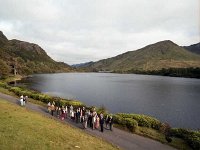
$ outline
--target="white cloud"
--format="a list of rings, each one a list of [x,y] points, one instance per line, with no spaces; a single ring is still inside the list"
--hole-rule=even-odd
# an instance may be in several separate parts
[[[88,61],[94,61],[117,55],[130,50],[134,50],[155,42],[167,39],[169,39],[180,45],[189,45],[200,41],[199,0],[171,0],[165,1],[155,0],[151,1],[147,0],[79,0],[76,1],[72,0],[41,0],[17,0],[0,0],[0,30],[2,30],[9,39],[16,38],[22,40],[36,43],[46,50],[49,55],[54,59],[66,62],[70,64]]]

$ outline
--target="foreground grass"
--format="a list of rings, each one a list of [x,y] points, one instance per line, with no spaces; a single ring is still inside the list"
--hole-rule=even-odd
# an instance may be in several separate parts
[[[40,114],[30,111],[25,108],[15,105],[0,99],[0,121],[1,119],[0,126],[0,149],[4,150],[17,149],[76,149],[88,149],[86,150],[100,149],[113,150],[117,148],[106,142],[100,139],[91,136],[78,129],[76,129],[70,126],[49,118],[45,117]]]

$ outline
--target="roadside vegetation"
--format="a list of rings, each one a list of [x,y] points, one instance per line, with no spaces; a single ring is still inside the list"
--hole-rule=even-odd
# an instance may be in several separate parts
[[[168,123],[167,125],[166,123],[162,123],[158,120],[155,118],[145,115],[135,114],[131,114],[120,113],[113,115],[114,122],[116,127],[141,135],[146,136],[148,137],[170,145],[176,148],[188,150],[189,149],[199,150],[200,148],[200,131],[196,131],[179,128],[171,128]]]
[[[131,114],[119,113],[113,115],[114,123],[115,123],[115,127],[140,135],[148,137],[161,142],[172,146],[178,149],[186,150],[190,149],[199,150],[200,148],[200,131],[194,131],[185,129],[177,128],[171,128],[170,125],[161,122],[155,118],[149,116],[137,114]],[[48,102],[53,102],[53,101],[58,105],[64,106],[67,105],[71,105],[75,108],[84,106],[89,109],[92,109],[94,106],[89,107],[85,106],[82,102],[75,100],[71,100],[63,99],[59,97],[54,97],[40,93],[36,91],[28,90],[24,88],[20,87],[13,87],[2,81],[0,81],[0,92],[7,94],[18,96],[22,95],[26,95],[29,97],[29,101],[33,103],[41,105],[46,106]],[[96,108],[98,114],[102,112],[106,115],[111,115],[105,110],[107,109],[103,106],[99,108]]]

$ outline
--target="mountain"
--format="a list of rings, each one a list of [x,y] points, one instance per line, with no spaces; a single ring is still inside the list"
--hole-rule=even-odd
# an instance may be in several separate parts
[[[73,67],[78,68],[82,67],[86,67],[94,63],[95,62],[91,61],[89,62],[77,64],[70,65]]]
[[[179,46],[171,41],[167,40],[165,41],[157,42],[157,43],[149,45],[143,48],[133,51],[129,51],[118,56],[106,59],[101,60],[93,63],[88,66],[83,68],[88,71],[104,71],[123,72],[129,72],[130,70],[145,71],[160,70],[164,68],[166,69],[169,68],[181,68],[196,67],[200,67],[200,56],[190,52]]]
[[[189,51],[200,55],[200,43],[196,43],[198,44],[194,44],[189,46],[183,46],[183,48],[187,49]]]
[[[7,74],[13,72],[14,70],[18,72],[16,73],[22,74],[43,73],[65,72],[71,71],[72,67],[62,62],[57,62],[47,55],[47,53],[40,46],[36,44],[18,40],[14,39],[12,40],[8,40],[4,34],[0,30],[0,71],[1,69],[0,74]]]

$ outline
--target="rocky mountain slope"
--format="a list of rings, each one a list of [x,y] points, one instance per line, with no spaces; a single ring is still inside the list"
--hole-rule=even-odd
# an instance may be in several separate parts
[[[14,39],[12,40],[8,40],[4,34],[0,30],[0,71],[1,69],[0,74],[5,75],[3,74],[14,73],[14,68],[18,74],[22,74],[43,73],[63,72],[67,72],[73,70],[70,66],[62,62],[57,62],[47,55],[47,54],[39,45],[27,42]]]

